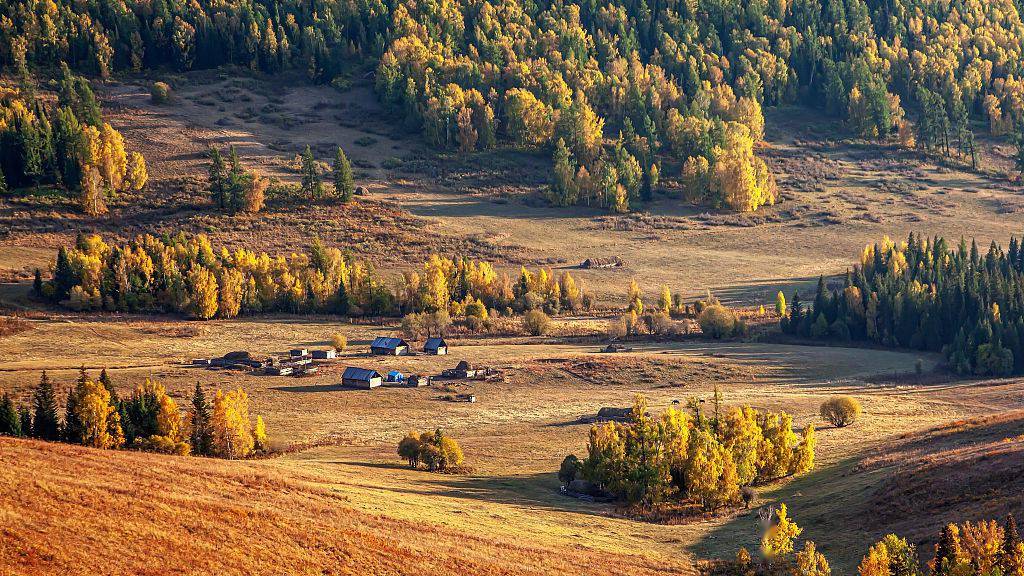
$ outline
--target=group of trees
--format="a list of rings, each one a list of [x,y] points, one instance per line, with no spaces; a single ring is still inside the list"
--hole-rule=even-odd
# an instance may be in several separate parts
[[[808,424],[799,436],[792,430],[792,417],[785,413],[760,412],[749,407],[721,411],[720,395],[716,393],[713,414],[705,415],[698,400],[690,400],[691,414],[671,408],[657,418],[648,414],[646,399],[640,396],[636,399],[628,423],[611,422],[591,427],[585,460],[578,461],[571,455],[563,466],[563,480],[570,480],[578,474],[602,490],[630,503],[650,507],[675,497],[696,502],[708,509],[739,503],[742,487],[806,472],[813,468],[816,439],[814,425]],[[578,462],[578,470],[573,471],[573,462]]]
[[[983,255],[973,241],[969,246],[963,239],[955,249],[942,238],[927,239],[911,234],[907,241],[897,244],[887,239],[880,244],[866,246],[859,265],[847,273],[843,286],[830,288],[820,278],[814,301],[806,310],[797,293],[790,302],[788,315],[782,319],[783,331],[809,338],[871,341],[890,346],[943,352],[952,368],[960,374],[1003,375],[1024,373],[1024,250],[1016,238],[1012,238],[1006,251],[994,241]]]
[[[1024,573],[1024,543],[1020,538],[1014,516],[1009,513],[1002,525],[992,520],[955,524],[951,523],[942,528],[931,559],[923,565],[916,546],[895,534],[889,534],[870,547],[857,568],[858,576],[917,576],[1010,575]],[[718,576],[831,576],[831,570],[826,558],[818,552],[813,542],[805,541],[803,550],[795,551],[795,540],[803,531],[789,516],[785,503],[762,517],[765,525],[760,548],[761,558],[755,561],[744,547],[740,549],[734,560],[714,563],[710,567],[709,573]]]
[[[248,395],[240,389],[223,393],[218,389],[211,406],[200,384],[196,384],[190,412],[184,415],[162,385],[148,378],[125,398],[119,398],[114,386],[105,369],[95,381],[83,369],[76,382],[67,392],[63,418],[59,417],[56,391],[45,371],[27,404],[18,407],[7,392],[0,401],[0,434],[29,437],[52,441],[59,441],[106,449],[124,448],[172,454],[241,458],[268,451],[268,439],[262,418],[258,415],[254,425],[250,420]]]
[[[237,212],[256,213],[263,209],[269,181],[263,176],[247,170],[243,167],[234,146],[230,146],[227,163],[219,149],[211,148],[209,153],[210,159],[208,182],[208,188],[213,202],[219,210],[233,213]]]
[[[203,319],[273,311],[334,313],[346,315],[389,315],[425,312],[485,320],[494,310],[580,310],[591,305],[592,299],[567,271],[557,277],[548,269],[521,270],[519,281],[513,284],[507,273],[498,274],[489,263],[431,255],[420,272],[405,272],[397,287],[388,287],[369,266],[315,239],[306,252],[276,257],[244,249],[216,251],[205,235],[141,236],[121,245],[108,245],[97,235],[80,234],[74,246],[60,248],[50,281],[37,280],[36,287],[40,297],[78,309],[89,310],[179,312]]]
[[[102,119],[100,108],[87,80],[74,75],[64,66],[56,105],[49,107],[42,100],[20,90],[0,91],[0,189],[47,185],[61,188],[78,194],[82,209],[92,216],[107,212],[106,201],[120,192],[141,191],[148,179],[145,160],[139,152],[127,152],[123,136]]]
[[[302,162],[301,170],[302,174],[301,185],[301,190],[304,196],[313,201],[322,199],[327,195],[323,182],[324,175],[313,154],[311,147],[307,145],[301,158]],[[351,202],[354,192],[353,177],[351,165],[342,148],[337,146],[331,174],[334,196],[343,203]]]
[[[398,456],[407,461],[411,468],[418,468],[422,463],[431,471],[448,472],[456,470],[463,465],[464,457],[462,450],[456,440],[443,432],[440,428],[432,432],[428,431],[420,433],[410,431],[399,443],[397,449]]]

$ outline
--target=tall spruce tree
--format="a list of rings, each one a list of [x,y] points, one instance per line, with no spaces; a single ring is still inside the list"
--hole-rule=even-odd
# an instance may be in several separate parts
[[[17,436],[21,436],[22,434],[20,417],[12,399],[6,390],[0,400],[0,435]]]
[[[19,410],[19,420],[22,436],[30,436],[32,432],[32,415],[28,406],[22,405]]]
[[[81,419],[82,409],[81,402],[86,393],[86,384],[88,381],[88,376],[83,365],[80,369],[80,374],[74,386],[68,391],[65,408],[65,423],[63,433],[63,437],[66,442],[78,444],[82,443],[85,437],[85,424]]]
[[[208,187],[212,198],[214,202],[221,211],[227,209],[227,186],[224,161],[220,151],[214,147],[209,151],[210,161],[208,183]]]
[[[211,420],[210,409],[201,386],[197,381],[192,400],[191,422],[192,428],[190,439],[192,454],[203,456],[208,456],[212,454],[213,442],[213,431]]]
[[[31,436],[44,440],[55,441],[60,439],[60,425],[57,412],[56,400],[54,390],[47,373],[44,371],[41,377],[40,382],[33,395],[33,412]]]
[[[340,146],[336,150],[336,154],[333,167],[333,182],[335,193],[343,203],[349,203],[352,199],[354,190],[352,169],[349,160]]]
[[[302,191],[312,200],[320,199],[323,195],[323,186],[320,171],[312,152],[311,147],[307,145],[302,156],[302,179],[301,183]]]

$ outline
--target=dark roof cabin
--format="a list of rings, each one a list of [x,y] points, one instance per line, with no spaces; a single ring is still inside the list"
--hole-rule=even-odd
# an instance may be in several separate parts
[[[332,349],[328,349],[326,350],[316,350],[312,351],[312,359],[333,359],[337,357],[336,350]]]
[[[448,352],[448,347],[446,341],[442,338],[428,338],[423,349],[424,353],[436,355],[446,355]]]
[[[343,386],[366,389],[370,389],[381,386],[383,381],[381,374],[373,370],[354,367],[347,367],[343,374]]]
[[[371,353],[379,355],[392,355],[396,356],[403,355],[407,355],[409,351],[409,346],[407,342],[399,338],[381,337],[376,337],[371,344]]]

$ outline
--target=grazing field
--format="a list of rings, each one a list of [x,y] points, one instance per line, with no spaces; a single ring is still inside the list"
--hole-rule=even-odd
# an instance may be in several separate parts
[[[193,490],[216,490],[222,499],[262,493],[254,508],[279,515],[290,531],[308,525],[303,515],[338,508],[353,512],[332,512],[414,531],[424,523],[443,532],[438,538],[456,538],[447,531],[481,535],[480,552],[493,541],[531,542],[554,567],[566,557],[559,550],[581,547],[609,558],[639,573],[651,566],[695,565],[697,558],[731,555],[739,546],[756,547],[758,525],[752,512],[738,511],[714,518],[662,525],[631,521],[612,505],[581,502],[558,494],[556,472],[565,454],[584,455],[588,425],[579,421],[605,406],[628,406],[635,393],[645,394],[656,412],[689,397],[709,398],[717,384],[727,404],[789,410],[798,426],[816,421],[819,402],[833,394],[853,394],[863,402],[866,416],[851,428],[819,428],[818,469],[804,478],[760,488],[760,502],[786,501],[809,538],[817,540],[836,569],[851,570],[870,543],[886,532],[908,526],[897,508],[877,504],[936,462],[955,461],[967,450],[983,453],[1015,434],[1016,417],[997,415],[1020,404],[1024,389],[1015,382],[982,383],[929,377],[938,358],[892,351],[747,343],[676,342],[637,344],[632,352],[601,354],[599,344],[528,338],[451,340],[452,356],[372,357],[367,354],[369,340],[394,328],[340,324],[332,319],[267,318],[194,323],[128,317],[108,318],[56,315],[4,340],[0,376],[6,388],[23,397],[46,368],[61,391],[73,381],[82,362],[90,372],[107,367],[121,395],[149,376],[162,382],[183,404],[197,381],[208,387],[244,387],[250,394],[254,412],[265,416],[275,446],[318,446],[268,460],[237,464],[213,463],[194,481],[168,487],[171,508]],[[334,332],[348,333],[350,349],[312,377],[275,377],[183,366],[184,361],[245,348],[259,355],[284,352],[293,347],[325,347]],[[385,387],[369,391],[340,388],[341,366],[353,365],[412,373],[436,373],[462,359],[501,370],[503,378],[490,382],[442,383],[419,389]],[[460,440],[473,472],[465,475],[438,475],[406,469],[393,448],[406,430],[442,428]],[[205,469],[207,461],[93,452],[89,450],[8,443],[45,466],[67,466],[52,453],[67,450],[88,460],[87,473],[103,478],[106,458],[151,460],[161,467]],[[928,521],[990,515],[967,500],[948,500]],[[168,516],[134,520],[156,532],[187,529]],[[979,416],[995,418],[991,431],[974,439],[956,432],[989,427],[988,420],[966,425],[962,420]],[[453,403],[443,397],[455,393],[473,393],[477,403]],[[302,552],[303,567],[323,561],[322,552]],[[934,531],[930,525],[909,534],[925,541]],[[223,559],[229,570],[245,568],[243,559]],[[125,479],[128,486],[148,486],[159,480]],[[381,564],[376,573],[412,573]],[[926,376],[911,375],[919,357]],[[625,559],[640,549],[647,560]],[[231,514],[249,514],[230,506]],[[58,337],[64,346],[48,345]],[[375,561],[357,556],[352,562]]]
[[[938,527],[944,523],[1019,512],[1024,382],[955,377],[936,353],[774,343],[763,338],[716,341],[688,337],[629,341],[630,352],[604,353],[606,326],[620,313],[630,279],[636,278],[649,305],[665,285],[689,298],[711,291],[727,303],[773,307],[777,290],[812,289],[819,276],[843,274],[866,243],[909,233],[1004,241],[1024,223],[1022,192],[1008,181],[1005,146],[979,139],[985,172],[938,164],[914,151],[841,138],[838,122],[798,106],[766,110],[767,132],[760,151],[778,178],[781,202],[748,215],[693,206],[678,199],[679,167],[666,171],[655,199],[629,214],[543,204],[550,158],[501,148],[466,155],[433,151],[382,110],[365,78],[344,90],[228,69],[172,74],[173,102],[153,105],[147,92],[152,79],[133,74],[96,85],[108,119],[150,163],[150,183],[140,197],[113,199],[109,217],[84,217],[73,199],[26,191],[0,195],[0,313],[18,313],[0,326],[0,389],[25,404],[44,370],[54,382],[60,406],[80,370],[107,370],[122,398],[150,377],[183,407],[198,382],[205,390],[244,388],[280,455],[240,462],[108,451],[0,437],[0,574],[253,574],[696,574],[700,561],[758,547],[760,526],[754,509],[656,523],[637,520],[621,507],[561,495],[557,471],[566,454],[584,457],[590,420],[601,407],[626,407],[641,393],[655,413],[701,398],[707,411],[717,388],[726,405],[788,411],[797,427],[821,423],[819,404],[833,395],[852,394],[864,405],[864,415],[853,427],[820,426],[815,471],[758,488],[755,506],[783,502],[839,574],[851,574],[870,544],[893,530],[912,539],[927,559]],[[371,339],[399,333],[398,319],[352,321],[332,316],[266,315],[196,322],[171,315],[81,314],[45,306],[28,295],[34,268],[49,269],[57,248],[86,231],[116,238],[181,231],[206,233],[218,244],[286,254],[302,251],[315,237],[371,262],[391,285],[432,253],[486,260],[515,277],[521,265],[571,269],[601,304],[593,314],[555,317],[552,336],[453,337],[451,356],[380,357],[367,353]],[[236,145],[244,163],[283,186],[301,180],[299,156],[307,145],[325,165],[340,144],[352,160],[356,184],[367,189],[351,204],[276,198],[257,216],[213,212],[206,186],[208,148]],[[349,347],[311,376],[296,378],[190,366],[190,361],[244,349],[257,356],[282,355],[294,347],[327,348],[340,332]],[[344,366],[435,375],[461,360],[500,371],[491,381],[436,381],[431,387],[354,390],[340,386]],[[438,428],[458,439],[470,470],[463,474],[436,474],[406,468],[395,447],[406,432]],[[619,269],[577,269],[583,259],[616,256],[625,262]],[[475,395],[474,403],[452,401],[463,393]]]

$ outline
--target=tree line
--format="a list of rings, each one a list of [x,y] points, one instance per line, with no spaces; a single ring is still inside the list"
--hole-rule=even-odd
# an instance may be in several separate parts
[[[162,385],[148,378],[124,398],[120,398],[105,368],[95,380],[83,368],[74,385],[67,390],[63,418],[59,414],[57,396],[54,385],[45,370],[27,403],[18,406],[7,391],[0,399],[0,435],[28,437],[49,441],[58,441],[106,449],[130,449],[172,454],[235,458],[243,458],[267,452],[269,448],[267,433],[262,415],[251,421],[248,395],[241,388],[225,393],[218,389],[210,403],[201,385],[196,384],[189,411],[184,415]]]
[[[871,546],[857,567],[858,576],[964,576],[1011,575],[1024,573],[1024,544],[1021,540],[1014,515],[1008,514],[1002,524],[993,520],[947,524],[941,529],[931,558],[923,563],[916,545],[895,534],[888,534]],[[764,528],[760,544],[760,557],[756,559],[743,547],[737,553],[735,559],[712,561],[707,572],[713,576],[831,576],[832,572],[827,560],[810,540],[805,541],[802,549],[796,550],[795,541],[804,532],[789,515],[784,503],[762,516]]]
[[[12,188],[50,186],[78,194],[80,205],[87,214],[99,215],[107,212],[107,201],[124,192],[137,192],[143,189],[148,179],[146,161],[138,151],[127,151],[123,135],[102,119],[101,109],[87,80],[71,73],[67,66],[63,66],[57,102],[51,107],[25,89],[0,90],[0,193]]]
[[[1007,250],[993,241],[983,255],[973,240],[969,246],[963,238],[955,248],[940,237],[928,239],[911,233],[906,241],[897,244],[888,239],[865,248],[858,265],[848,272],[841,287],[830,287],[820,278],[813,302],[805,305],[795,293],[781,322],[784,333],[819,339],[872,341],[888,346],[942,352],[953,370],[961,374],[1001,376],[1024,373],[1024,250],[1017,238],[1011,238]]]
[[[587,447],[587,456],[581,461],[570,454],[563,463],[560,478],[567,484],[579,476],[627,503],[650,507],[660,504],[672,498],[696,502],[708,510],[740,503],[741,487],[763,483],[790,475],[806,473],[813,468],[816,437],[813,424],[808,424],[799,436],[793,431],[792,417],[784,412],[763,412],[747,407],[724,410],[716,388],[712,414],[706,414],[696,399],[689,401],[690,413],[670,408],[657,418],[649,414],[646,400],[638,394],[627,422],[611,422],[591,427]]]
[[[465,152],[507,145],[551,153],[553,164],[550,198],[555,204],[591,204],[621,211],[650,196],[663,178],[679,179],[688,200],[750,210],[776,200],[772,175],[753,147],[763,134],[762,106],[806,102],[840,118],[858,135],[976,158],[971,118],[981,119],[996,136],[1018,131],[1024,117],[1024,35],[1019,6],[1014,0],[964,1],[938,6],[924,0],[873,3],[860,0],[807,0],[750,4],[717,0],[702,4],[671,1],[477,2],[385,3],[378,0],[303,2],[296,0],[224,1],[130,0],[112,5],[61,0],[41,3],[18,0],[0,5],[0,60],[18,73],[66,62],[76,69],[107,76],[114,70],[139,70],[165,67],[186,70],[232,63],[267,72],[299,68],[315,81],[344,80],[354,67],[376,66],[376,87],[381,99],[413,130],[421,131],[432,144]]]
[[[37,273],[34,290],[38,297],[76,309],[133,312],[177,312],[201,319],[267,312],[318,312],[345,315],[392,315],[425,312],[484,320],[491,314],[540,309],[552,312],[581,310],[593,305],[593,298],[567,270],[557,277],[549,268],[531,272],[523,267],[515,284],[508,273],[498,273],[490,263],[432,254],[419,270],[405,271],[394,287],[383,281],[372,267],[337,248],[325,246],[317,237],[304,252],[275,257],[245,249],[215,249],[206,236],[171,235],[141,235],[121,245],[109,245],[98,235],[80,234],[74,246],[60,248],[49,281]]]

